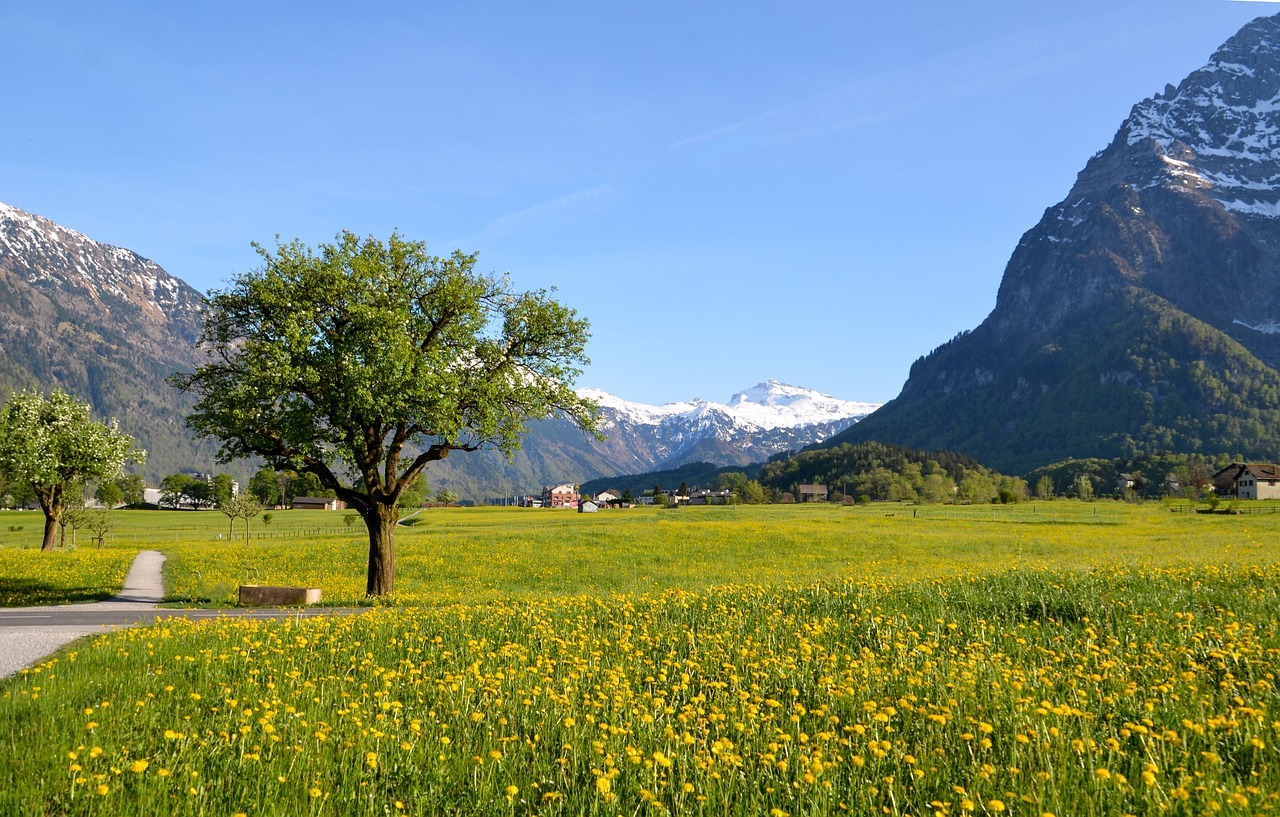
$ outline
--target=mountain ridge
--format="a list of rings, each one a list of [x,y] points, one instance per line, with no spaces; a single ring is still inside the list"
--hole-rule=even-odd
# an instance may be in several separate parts
[[[628,401],[597,388],[581,387],[578,393],[596,400],[601,404],[600,426],[607,439],[596,441],[561,419],[532,423],[524,446],[508,463],[497,452],[480,452],[430,465],[426,477],[434,484],[474,498],[490,498],[535,491],[547,484],[566,482],[578,483],[628,474],[668,471],[702,461],[717,466],[743,466],[761,462],[781,452],[800,449],[828,439],[859,419],[879,404],[845,400],[771,379],[736,394],[725,404],[699,399],[654,405]]]
[[[154,484],[165,473],[230,471],[243,478],[252,467],[247,463],[216,464],[216,447],[211,441],[193,441],[184,423],[193,401],[163,382],[174,371],[189,371],[201,362],[196,347],[203,326],[201,294],[148,259],[10,205],[0,203],[0,401],[16,389],[58,387],[90,403],[99,418],[115,417],[150,455],[144,473]],[[545,483],[613,475],[706,460],[722,464],[744,464],[824,440],[876,407],[767,379],[721,403],[698,399],[655,406],[624,400],[599,389],[583,388],[581,392],[602,399],[602,426],[613,438],[599,443],[562,419],[531,423],[525,446],[510,464],[495,452],[478,452],[432,465],[427,478],[436,485],[478,500],[515,491],[536,491]]]
[[[153,262],[129,250],[98,242],[76,231],[7,204],[0,204],[0,399],[21,388],[60,388],[89,403],[99,418],[118,418],[121,428],[149,452],[143,474],[154,481],[163,474],[183,469],[212,471],[216,452],[211,444],[193,442],[183,423],[192,401],[163,385],[164,376],[196,364],[195,345],[202,325],[200,311],[204,296]]]
[[[1280,202],[1280,20],[1263,16],[1244,27],[1181,83],[1135,105],[1108,145],[1088,160],[1068,194],[1021,237],[1005,269],[993,311],[981,324],[916,361],[898,398],[825,445],[872,439],[923,448],[951,448],[1006,472],[1022,472],[1067,457],[1117,456],[1162,450],[1225,453],[1272,459],[1280,453],[1280,336],[1247,328],[1280,325]]]

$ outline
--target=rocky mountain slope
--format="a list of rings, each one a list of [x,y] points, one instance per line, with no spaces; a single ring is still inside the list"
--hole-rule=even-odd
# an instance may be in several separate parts
[[[212,468],[213,446],[192,444],[183,422],[190,402],[162,382],[167,375],[195,364],[194,345],[200,329],[201,294],[145,258],[130,251],[100,243],[42,217],[0,203],[0,401],[17,389],[59,387],[91,403],[99,418],[112,417],[150,453],[145,471],[153,477],[185,468]]]
[[[1118,456],[1158,450],[1216,452],[1271,459],[1280,456],[1280,207],[1280,17],[1264,17],[1246,26],[1177,86],[1136,104],[1109,146],[1089,160],[1069,194],[1021,238],[1006,268],[993,312],[974,332],[962,334],[915,363],[900,396],[834,441],[878,440],[920,447],[955,449],[1009,473],[1067,457]]]

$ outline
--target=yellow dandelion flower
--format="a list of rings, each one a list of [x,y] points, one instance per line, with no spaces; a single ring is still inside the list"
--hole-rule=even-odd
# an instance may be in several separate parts
[[[130,765],[129,770],[136,774],[142,774],[149,766],[149,762],[144,759],[139,759]]]
[[[611,790],[611,781],[608,777],[603,776],[596,778],[596,789],[601,794],[608,794]]]
[[[99,784],[96,788],[97,794],[101,796],[105,796],[110,791],[109,787],[105,784]]]

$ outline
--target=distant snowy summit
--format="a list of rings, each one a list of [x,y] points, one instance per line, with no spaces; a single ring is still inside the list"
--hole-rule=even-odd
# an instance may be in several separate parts
[[[18,275],[32,286],[51,293],[60,291],[93,302],[93,308],[114,316],[124,310],[123,320],[132,322],[135,311],[151,322],[189,324],[198,323],[198,312],[203,299],[199,293],[152,262],[129,250],[96,241],[79,232],[0,201],[0,267]]]
[[[727,404],[699,399],[656,405],[628,401],[596,388],[580,388],[577,393],[601,406],[601,428],[610,439],[605,446],[624,446],[645,468],[672,467],[697,460],[737,466],[762,461],[779,452],[799,449],[828,439],[877,409],[881,404],[846,400],[771,379],[733,395]]]
[[[699,399],[655,405],[628,401],[599,389],[579,388],[578,395],[595,401],[606,411],[606,419],[624,419],[637,424],[656,425],[675,420],[693,422],[717,416],[729,418],[740,427],[768,430],[844,421],[855,421],[877,409],[881,404],[845,400],[770,379],[733,395],[726,405]]]

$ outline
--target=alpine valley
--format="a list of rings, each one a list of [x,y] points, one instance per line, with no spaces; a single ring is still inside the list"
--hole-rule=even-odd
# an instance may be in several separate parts
[[[917,360],[900,395],[867,419],[825,444],[869,440],[957,451],[1011,474],[1070,457],[1119,457],[1163,451],[1223,454],[1273,461],[1280,456],[1280,149],[1280,17],[1263,17],[1247,25],[1181,83],[1135,105],[1111,143],[1087,163],[1069,194],[1021,238],[1006,267],[994,310],[983,323]]]
[[[559,482],[582,483],[596,478],[663,471],[696,462],[738,466],[762,462],[777,454],[822,443],[878,408],[879,404],[841,400],[813,391],[770,380],[734,395],[726,405],[699,399],[656,406],[626,401],[591,387],[578,390],[600,406],[600,428],[605,440],[595,440],[564,419],[533,423],[523,447],[510,463],[496,452],[479,452],[433,463],[427,472],[433,486],[448,487],[464,496],[502,497]]]
[[[99,418],[113,418],[149,452],[145,473],[153,482],[168,472],[229,470],[244,479],[253,468],[247,463],[218,466],[212,444],[193,442],[183,422],[192,402],[163,380],[170,374],[196,366],[203,295],[150,261],[127,250],[103,244],[39,216],[0,203],[0,402],[17,389],[58,387],[90,403]],[[590,437],[565,419],[533,423],[523,448],[510,463],[494,452],[477,452],[434,463],[427,474],[432,490],[445,488],[472,500],[538,490],[546,484],[662,469],[699,461],[738,466],[761,461],[781,452],[820,443],[878,408],[878,404],[845,401],[770,380],[733,396],[726,405],[699,400],[655,406],[632,403],[593,388],[581,391],[600,404],[603,441]]]

